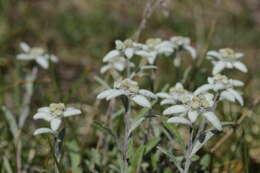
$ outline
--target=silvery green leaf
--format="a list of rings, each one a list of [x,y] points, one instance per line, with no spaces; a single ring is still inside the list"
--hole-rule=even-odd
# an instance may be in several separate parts
[[[176,105],[172,106],[168,108],[163,111],[163,115],[168,115],[182,113],[187,111],[187,108],[183,105]]]
[[[82,171],[81,166],[80,168],[81,159],[81,155],[79,146],[75,140],[72,140],[67,143],[69,154],[70,159],[71,163],[71,168],[73,173],[81,173]]]
[[[133,97],[132,100],[139,105],[145,107],[150,108],[151,107],[151,103],[143,96],[141,95],[137,95]]]
[[[133,131],[146,119],[143,117],[140,118],[136,120],[132,123],[130,128],[128,132],[128,136],[130,136]]]
[[[4,106],[2,106],[2,109],[4,113],[6,119],[9,125],[10,130],[13,136],[14,137],[15,137],[18,131],[17,122],[16,122],[14,114],[8,109]]]
[[[5,155],[3,158],[3,166],[6,172],[7,173],[13,173],[11,165],[7,157]]]
[[[169,157],[172,162],[173,162],[180,172],[183,172],[183,169],[182,169],[178,160],[175,156],[166,150],[158,146],[157,149]]]
[[[207,131],[205,135],[204,140],[203,142],[198,141],[200,140],[196,141],[196,142],[193,147],[193,148],[189,157],[190,158],[200,150],[206,142],[214,136],[214,133],[210,132],[212,131]]]
[[[161,137],[156,137],[154,138],[149,140],[149,141],[145,146],[145,155],[149,153],[153,148],[157,146],[161,139],[159,138]]]
[[[141,164],[145,148],[146,147],[142,145],[140,146],[139,146],[137,150],[134,151],[134,153],[135,153],[131,159],[131,163],[129,171],[131,173],[135,173],[140,171],[138,171],[140,168]]]

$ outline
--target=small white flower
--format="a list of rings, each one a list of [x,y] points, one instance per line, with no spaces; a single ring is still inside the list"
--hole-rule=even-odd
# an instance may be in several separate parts
[[[184,119],[174,119],[174,121],[170,119],[167,121],[174,123],[190,124],[196,121],[197,117],[201,115],[209,121],[216,129],[221,130],[223,129],[219,120],[212,110],[213,105],[214,107],[213,95],[208,93],[204,93],[206,94],[196,95],[192,94],[188,95],[183,99],[183,103],[178,105],[174,105],[164,110],[163,114],[166,115],[171,115],[173,114],[181,116],[182,115],[187,115],[189,119],[190,120]]]
[[[154,64],[156,59],[159,55],[163,55],[168,56],[172,54],[174,50],[173,44],[170,43],[172,42],[166,41],[162,41],[161,39],[157,38],[151,38],[146,41],[146,44],[140,46],[143,48],[138,50],[137,49],[136,54],[147,59],[149,64]]]
[[[100,73],[104,73],[110,70],[113,70],[121,72],[125,70],[127,67],[127,60],[121,56],[112,56],[114,57],[107,59],[109,60],[104,61],[104,62],[108,63],[101,67]],[[134,64],[130,62],[130,67],[134,67],[135,66]]]
[[[213,90],[216,92],[220,91],[220,97],[221,101],[223,99],[228,100],[232,102],[235,102],[236,99],[242,106],[243,104],[243,99],[241,95],[235,89],[234,91],[234,87],[240,87],[244,85],[245,84],[241,81],[232,79],[228,79],[225,75],[217,74],[212,77],[209,77],[208,80],[208,84],[205,84],[199,87],[194,93],[197,94],[208,92],[209,90]]]
[[[175,36],[170,39],[170,40],[172,44],[173,44],[175,48],[175,52],[182,51],[180,50],[185,50],[191,55],[192,59],[196,59],[197,55],[196,51],[191,45],[190,39],[187,37],[179,36]],[[174,64],[176,67],[180,66],[181,62],[181,60],[180,56],[176,56],[174,59]]]
[[[49,65],[49,61],[56,62],[54,63],[58,62],[58,58],[54,55],[51,55],[47,54],[45,50],[41,48],[37,47],[32,47],[32,48],[27,44],[25,42],[21,42],[20,44],[20,48],[22,49],[24,53],[22,53],[18,54],[16,58],[20,60],[35,60],[42,68],[47,69],[48,69]]]
[[[231,69],[235,68],[243,72],[247,72],[247,69],[245,65],[240,60],[243,56],[243,54],[241,53],[237,53],[233,50],[229,48],[223,48],[225,49],[221,49],[218,51],[209,51],[207,54],[207,59],[211,60],[214,66],[212,74],[214,75],[218,73],[219,73],[226,68]]]
[[[66,106],[62,103],[53,103],[48,106],[50,107],[45,107],[39,108],[37,112],[33,117],[35,120],[40,119],[50,122],[50,124],[51,128],[41,128],[37,129],[34,133],[35,135],[45,133],[55,133],[59,128],[62,122],[62,119],[66,117],[77,115],[81,114],[81,111],[78,109],[71,107],[64,107]]]
[[[190,94],[189,91],[186,90],[181,83],[177,83],[174,87],[170,88],[169,93],[163,92],[157,93],[157,96],[163,99],[160,104],[162,105],[169,104],[175,104],[182,101],[183,97],[185,97]]]
[[[96,97],[99,99],[104,99],[109,100],[119,96],[125,95],[126,96],[137,104],[141,106],[150,108],[151,106],[151,104],[147,98],[157,98],[157,96],[150,91],[143,89],[139,89],[138,83],[130,79],[123,79],[125,80],[120,80],[115,82],[114,84],[114,88],[113,89],[109,89],[102,92]]]

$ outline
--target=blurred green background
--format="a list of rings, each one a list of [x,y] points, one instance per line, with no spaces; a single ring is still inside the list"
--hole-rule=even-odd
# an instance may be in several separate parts
[[[99,75],[99,69],[102,64],[102,58],[114,45],[115,39],[122,39],[131,38],[136,31],[141,21],[146,2],[145,0],[62,0],[0,0],[0,104],[4,104],[16,111],[19,107],[19,95],[22,91],[19,87],[22,81],[23,72],[20,65],[15,60],[15,55],[20,52],[19,44],[22,40],[33,46],[39,46],[47,48],[50,52],[58,56],[61,62],[51,71],[51,75],[44,71],[40,71],[40,78],[36,84],[36,93],[33,98],[33,112],[40,106],[56,101],[83,103],[81,107],[85,112],[84,118],[75,118],[80,121],[77,125],[71,122],[71,127],[80,127],[72,133],[78,134],[77,145],[74,140],[67,145],[82,150],[81,158],[87,158],[91,155],[95,156],[95,164],[99,164],[100,156],[96,152],[104,139],[103,135],[93,130],[92,124],[95,119],[104,120],[95,101],[97,84],[93,77]],[[140,37],[141,42],[149,38],[157,37],[168,39],[172,36],[179,35],[190,37],[194,46],[199,50],[199,58],[203,57],[206,50],[230,47],[245,54],[244,61],[248,67],[250,73],[236,76],[246,82],[245,95],[247,109],[256,113],[246,121],[242,129],[244,135],[233,138],[244,143],[239,151],[245,151],[237,158],[235,149],[229,156],[217,154],[217,161],[221,161],[223,169],[217,167],[217,172],[225,172],[224,166],[232,161],[238,172],[244,172],[245,165],[249,166],[251,171],[260,167],[260,141],[259,128],[260,124],[259,109],[254,107],[260,101],[260,59],[258,55],[260,51],[260,0],[164,0],[148,20],[145,28]],[[25,146],[23,159],[25,164],[47,168],[40,164],[42,159],[46,163],[51,164],[46,155],[48,149],[37,145],[43,145],[43,139],[39,138],[34,142]],[[15,162],[11,161],[15,156],[11,154],[13,150],[11,139],[5,124],[0,122],[0,155],[5,155],[10,160],[11,166],[15,167]],[[24,131],[25,141],[36,139],[30,134],[37,125],[31,125]],[[224,147],[223,151],[231,150],[232,143]],[[86,147],[93,147],[97,149],[85,151]],[[0,117],[1,122],[5,122],[4,117]],[[246,162],[242,159],[236,159],[246,157]],[[73,136],[67,138],[73,139]],[[78,158],[72,155],[74,159]]]

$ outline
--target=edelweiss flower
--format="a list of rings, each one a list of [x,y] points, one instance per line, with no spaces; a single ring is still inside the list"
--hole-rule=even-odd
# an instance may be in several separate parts
[[[149,64],[154,64],[157,57],[157,56],[162,55],[168,56],[173,53],[174,49],[173,44],[170,43],[172,42],[166,41],[162,41],[161,39],[157,38],[152,38],[147,40],[145,45],[142,45],[142,49],[136,51],[136,54],[142,57],[147,58]]]
[[[32,48],[27,44],[25,42],[21,42],[20,45],[21,49],[25,52],[24,53],[18,54],[16,58],[20,60],[35,60],[42,68],[47,69],[48,69],[49,65],[49,61],[56,62],[58,62],[58,58],[54,55],[51,55],[47,54],[45,50],[39,47],[32,47]]]
[[[184,97],[190,94],[189,91],[186,90],[181,83],[177,83],[174,87],[170,88],[169,93],[163,92],[157,93],[157,96],[161,98],[163,98],[163,99],[160,104],[162,105],[169,104],[176,104],[177,102],[181,102],[183,98]]]
[[[243,99],[239,93],[235,90],[234,91],[234,87],[240,87],[244,85],[245,84],[241,81],[232,79],[229,79],[224,75],[217,74],[212,77],[209,77],[208,80],[208,84],[205,84],[198,88],[194,93],[197,94],[208,92],[208,90],[214,90],[215,92],[220,91],[220,99],[223,99],[228,100],[232,102],[235,102],[236,99],[242,106],[243,104]]]
[[[36,135],[44,133],[55,133],[58,129],[60,126],[62,122],[62,119],[66,117],[77,115],[81,114],[81,111],[77,109],[72,107],[67,107],[67,109],[63,103],[53,103],[48,106],[50,107],[45,107],[39,108],[36,114],[35,114],[33,118],[36,120],[37,119],[43,119],[49,122],[50,122],[50,124],[51,128],[41,128],[37,129],[34,133],[34,135]]]
[[[170,115],[175,114],[180,115],[180,116],[171,118],[167,122],[174,123],[178,123],[190,125],[194,122],[195,122],[199,114],[200,115],[201,115],[207,119],[216,129],[221,130],[222,130],[222,127],[220,121],[212,110],[213,105],[214,107],[214,103],[213,98],[215,97],[211,94],[207,93],[205,94],[197,95],[191,94],[188,96],[183,98],[182,104],[172,106],[164,110],[163,114],[166,115]],[[189,120],[185,118],[181,117],[179,117],[182,115],[188,115]]]
[[[243,72],[247,72],[247,69],[245,65],[240,61],[239,61],[243,56],[243,54],[241,53],[237,53],[233,50],[229,48],[223,48],[225,49],[221,49],[218,51],[209,51],[207,54],[207,58],[212,62],[214,66],[213,71],[213,75],[219,73],[226,68],[231,69],[235,68]]]
[[[128,39],[123,42],[119,40],[117,40],[115,41],[116,47],[116,49],[112,50],[106,54],[104,58],[103,57],[103,62],[107,62],[111,59],[115,58],[116,57],[121,57],[123,58],[128,57],[126,58],[131,59],[135,53],[136,50],[141,48],[141,45],[129,39]]]
[[[151,103],[148,101],[147,97],[150,98],[156,98],[156,95],[149,91],[144,89],[139,89],[138,83],[132,80],[128,79],[123,79],[125,80],[120,80],[115,82],[114,84],[114,88],[113,89],[109,89],[102,92],[97,96],[98,99],[102,99],[106,98],[106,100],[109,100],[119,96],[124,95],[128,97],[129,99],[133,101],[137,104],[141,106],[150,108],[151,107]]]
[[[104,61],[104,62],[108,63],[106,65],[102,66],[101,70],[99,71],[102,73],[104,73],[108,71],[109,70],[113,70],[121,72],[126,69],[127,65],[127,60],[124,58],[120,56],[115,56],[109,59]],[[130,67],[134,67],[135,66],[134,64],[130,62]]]
[[[197,55],[196,50],[191,46],[190,39],[187,37],[177,36],[170,38],[170,42],[174,45],[176,53],[178,51],[184,50],[189,51],[187,52],[191,55],[192,59],[195,59]],[[181,60],[180,56],[176,56],[174,59],[174,63],[176,67],[180,66]]]

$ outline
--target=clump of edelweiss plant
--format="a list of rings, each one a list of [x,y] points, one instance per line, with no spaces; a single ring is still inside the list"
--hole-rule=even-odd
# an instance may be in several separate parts
[[[43,68],[46,69],[48,69],[50,61],[55,63],[59,60],[58,59],[55,55],[48,54],[43,48],[37,47],[30,47],[27,43],[23,42],[20,43],[20,48],[22,49],[23,53],[18,54],[16,58],[19,60],[31,61],[33,60]]]
[[[111,72],[112,76],[117,71],[117,78],[121,76],[121,80],[115,80],[113,88],[108,89],[100,93],[96,98],[110,100],[119,97],[123,102],[125,109],[124,121],[125,125],[125,135],[123,145],[123,159],[124,163],[121,170],[122,173],[127,173],[128,167],[128,156],[129,128],[131,125],[132,114],[131,109],[132,102],[144,107],[150,108],[150,113],[152,107],[151,100],[156,101],[157,97],[162,99],[160,103],[161,106],[167,106],[165,110],[162,112],[163,116],[173,116],[167,119],[167,123],[172,123],[178,125],[185,125],[190,129],[189,139],[185,145],[185,150],[181,156],[171,155],[171,159],[180,173],[187,173],[190,171],[193,157],[202,146],[212,137],[222,131],[225,123],[221,122],[216,112],[219,102],[226,100],[233,102],[237,101],[243,106],[243,99],[240,93],[234,88],[241,87],[245,84],[242,81],[231,79],[221,73],[225,68],[230,69],[235,68],[243,72],[247,72],[246,66],[240,61],[243,55],[242,53],[236,53],[230,49],[221,49],[218,51],[208,51],[207,58],[214,66],[212,72],[214,77],[208,77],[208,83],[203,85],[192,91],[185,89],[181,83],[177,81],[175,86],[171,87],[168,92],[163,91],[156,94],[146,89],[140,89],[138,83],[134,80],[139,77],[143,77],[148,75],[143,71],[148,70],[157,70],[156,61],[159,56],[173,58],[174,66],[179,69],[182,57],[181,54],[184,50],[195,60],[197,56],[195,48],[191,46],[190,38],[177,36],[168,40],[164,40],[157,38],[149,39],[144,43],[138,43],[131,40],[121,41],[116,41],[116,48],[108,53],[102,61],[108,64],[102,67],[101,72]],[[141,63],[138,65],[131,60],[135,57],[138,57]],[[165,150],[159,147],[160,150],[170,156]],[[211,127],[207,126],[211,123]],[[172,159],[176,157],[180,159]]]
[[[60,164],[62,153],[62,145],[65,135],[65,128],[61,128],[61,126],[64,120],[64,118],[81,114],[81,110],[71,107],[66,107],[65,104],[61,103],[53,103],[46,107],[42,107],[38,109],[36,114],[33,117],[35,120],[42,119],[50,123],[50,129],[49,127],[36,129],[33,135],[37,135],[49,133],[53,136],[54,136],[54,144],[52,147],[50,143],[50,147],[54,150],[55,162],[58,172],[61,172],[61,168]]]

